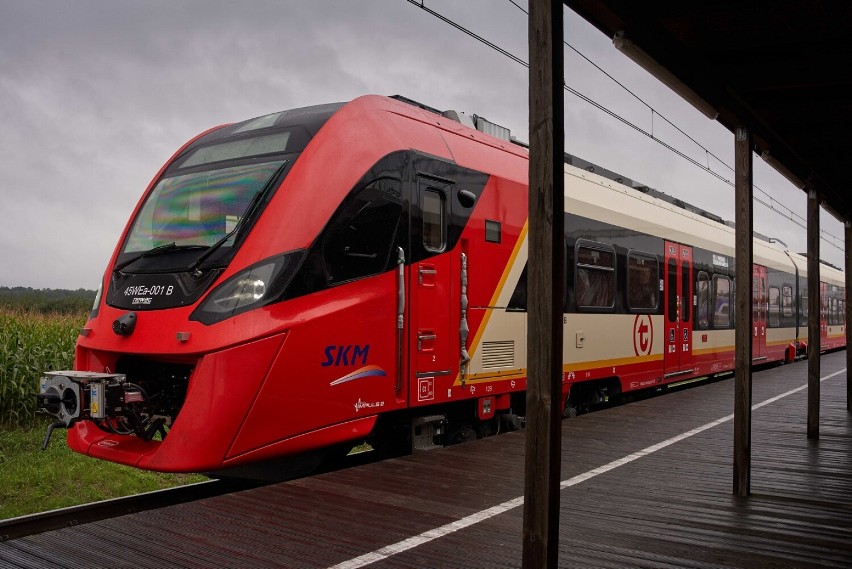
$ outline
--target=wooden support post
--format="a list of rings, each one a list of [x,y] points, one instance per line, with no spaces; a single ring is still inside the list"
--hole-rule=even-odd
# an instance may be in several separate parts
[[[752,136],[748,129],[741,127],[736,129],[735,140],[735,252],[736,295],[735,319],[737,323],[735,335],[735,373],[733,493],[739,497],[749,496],[751,467],[752,343],[753,338],[751,320],[752,311],[753,249],[753,173]]]
[[[808,439],[819,439],[820,370],[821,326],[820,255],[820,218],[818,192],[812,188],[808,190],[807,221],[808,295],[808,360],[807,435]]]
[[[852,322],[852,303],[850,303],[850,293],[852,293],[852,222],[848,219],[844,222],[845,232],[845,295],[844,293],[846,343],[847,347],[846,351],[847,367],[847,387],[846,391],[847,403],[847,411],[852,412],[850,405],[852,402],[852,329],[849,327]]]
[[[530,101],[530,150],[528,248],[528,302],[525,491],[522,567],[531,569],[556,568],[558,556],[561,456],[561,398],[564,267],[564,151],[563,34],[563,2],[554,0],[530,0],[529,5]]]

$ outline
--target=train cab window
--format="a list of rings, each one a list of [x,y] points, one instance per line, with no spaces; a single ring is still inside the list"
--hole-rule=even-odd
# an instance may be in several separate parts
[[[701,329],[707,329],[710,324],[710,280],[709,275],[702,270],[698,275],[696,292],[698,304],[696,308],[698,321],[698,327]]]
[[[731,281],[729,277],[722,275],[714,275],[712,291],[713,297],[713,328],[729,328],[731,323],[731,315],[733,306]]]
[[[630,310],[636,312],[646,311],[651,312],[656,310],[658,305],[659,271],[659,266],[657,258],[651,255],[634,251],[629,251],[627,257],[627,305]]]
[[[768,315],[768,326],[773,327],[780,327],[780,311],[781,293],[779,288],[775,286],[770,286],[768,290],[769,294]]]
[[[323,242],[323,256],[328,284],[335,284],[382,272],[389,267],[389,255],[393,245],[402,212],[401,185],[397,180],[385,178],[374,181],[348,198],[335,215]]]
[[[422,194],[423,245],[428,251],[437,252],[442,252],[446,244],[446,234],[445,197],[443,193],[435,189],[427,188]]]
[[[782,293],[781,304],[782,316],[787,317],[792,316],[793,312],[793,290],[791,285],[786,284],[782,286]]]
[[[577,308],[596,310],[614,308],[616,283],[615,266],[615,250],[610,246],[604,244],[578,241],[576,251],[575,295]]]

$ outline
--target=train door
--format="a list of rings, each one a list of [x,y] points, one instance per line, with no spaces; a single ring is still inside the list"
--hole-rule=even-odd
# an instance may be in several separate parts
[[[752,348],[752,361],[759,361],[767,359],[766,346],[767,310],[767,270],[765,266],[753,265],[753,294],[752,329],[753,333]]]
[[[692,371],[691,361],[693,296],[692,248],[678,243],[665,242],[666,281],[665,286],[665,318],[666,350],[664,360],[666,377],[688,373]]]
[[[828,348],[828,331],[829,305],[830,301],[828,288],[828,284],[824,282],[820,282],[820,351]]]
[[[452,289],[458,272],[450,254],[446,253],[450,207],[451,183],[421,176],[417,181],[417,195],[419,218],[412,221],[414,226],[412,246],[420,252],[415,258],[423,259],[412,263],[410,277],[412,332],[411,345],[411,363],[416,381],[417,402],[430,401],[435,398],[435,384],[440,378],[451,374],[451,348],[452,344],[451,309]]]

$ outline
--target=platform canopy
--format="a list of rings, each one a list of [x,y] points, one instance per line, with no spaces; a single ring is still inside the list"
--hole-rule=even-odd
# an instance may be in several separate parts
[[[800,188],[817,190],[824,207],[842,221],[852,218],[852,170],[850,144],[852,129],[852,2],[821,0],[774,0],[747,2],[739,0],[704,1],[564,0],[564,4],[614,40],[614,45],[708,115],[733,132],[742,125],[752,132],[756,152]]]

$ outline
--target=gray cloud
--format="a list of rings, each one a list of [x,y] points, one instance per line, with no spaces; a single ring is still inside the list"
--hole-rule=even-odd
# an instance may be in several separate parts
[[[0,224],[0,285],[64,288],[95,287],[135,204],[159,168],[185,140],[212,126],[294,107],[350,99],[365,93],[402,94],[436,107],[475,112],[510,128],[520,139],[527,139],[527,70],[402,0],[247,1],[243,2],[78,0],[71,2],[0,0],[0,191],[4,223]],[[733,217],[733,190],[572,95],[566,95],[566,146],[569,151],[727,217]],[[566,13],[566,38],[730,164],[734,143],[729,132],[704,118],[613,49],[610,41],[571,13]],[[506,0],[430,0],[427,4],[526,59],[526,17]],[[566,79],[568,83],[661,137],[674,137],[650,111],[566,49]],[[756,160],[757,183],[804,214],[804,195]],[[793,249],[804,248],[804,231],[756,205],[756,229],[769,234],[785,233]],[[840,252],[824,244],[824,256],[836,264],[843,264]],[[696,160],[705,161],[704,151],[678,140]],[[840,226],[824,216],[823,227],[841,236]]]

